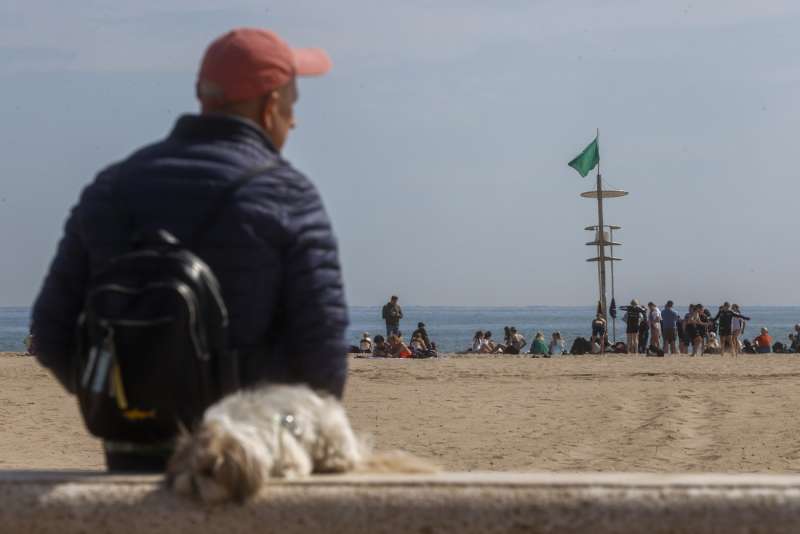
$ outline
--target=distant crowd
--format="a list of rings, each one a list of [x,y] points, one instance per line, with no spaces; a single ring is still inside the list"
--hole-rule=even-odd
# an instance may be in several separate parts
[[[675,311],[673,301],[669,300],[661,311],[652,301],[646,307],[641,306],[635,298],[628,306],[620,307],[625,313],[623,320],[626,327],[626,343],[609,344],[605,319],[599,314],[593,323],[590,344],[599,346],[601,353],[610,348],[614,351],[662,356],[666,354],[690,354],[697,357],[706,354],[730,354],[735,356],[741,353],[800,353],[800,324],[795,325],[793,333],[789,335],[788,343],[773,340],[766,327],[761,327],[757,335],[750,339],[744,336],[750,317],[743,315],[740,305],[724,302],[714,314],[702,304],[690,304],[687,313],[682,315]]]
[[[505,326],[502,339],[494,339],[492,331],[475,331],[471,345],[460,353],[481,354],[527,354],[533,357],[547,357],[568,354],[578,355],[587,354],[621,353],[660,356],[667,354],[689,354],[696,356],[707,354],[774,353],[800,353],[800,323],[796,324],[786,343],[774,340],[766,327],[761,327],[756,335],[749,339],[745,335],[750,317],[745,316],[738,304],[723,303],[714,314],[702,304],[690,304],[687,313],[682,315],[675,311],[673,301],[669,300],[661,310],[653,301],[642,307],[635,298],[628,305],[619,307],[624,313],[622,320],[625,327],[626,342],[609,342],[607,318],[599,312],[592,321],[590,337],[576,337],[568,351],[564,339],[559,331],[552,332],[548,340],[542,332],[536,332],[530,344],[515,326]],[[403,314],[397,296],[393,296],[382,309],[382,317],[386,324],[386,337],[377,334],[374,339],[365,331],[358,346],[351,346],[350,351],[363,356],[410,358],[428,358],[438,356],[436,344],[431,341],[424,323],[419,322],[407,344],[399,327]]]

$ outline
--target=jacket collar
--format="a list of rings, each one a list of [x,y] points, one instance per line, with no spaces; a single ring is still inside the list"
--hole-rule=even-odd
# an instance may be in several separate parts
[[[187,114],[180,116],[168,138],[188,141],[215,140],[223,139],[254,142],[263,146],[272,153],[277,154],[278,152],[272,143],[255,123],[247,119],[223,114]]]

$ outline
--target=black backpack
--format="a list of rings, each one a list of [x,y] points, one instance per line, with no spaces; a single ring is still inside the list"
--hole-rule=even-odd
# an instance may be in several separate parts
[[[92,434],[107,440],[144,443],[163,442],[174,438],[180,428],[191,428],[202,416],[207,407],[240,385],[236,355],[227,349],[228,316],[217,279],[209,267],[167,231],[159,230],[149,235],[136,235],[133,250],[114,258],[91,280],[78,326],[77,358],[75,367],[78,400],[86,426]],[[241,187],[269,167],[249,171],[224,189],[217,202],[186,242],[191,245],[214,224],[230,198]]]

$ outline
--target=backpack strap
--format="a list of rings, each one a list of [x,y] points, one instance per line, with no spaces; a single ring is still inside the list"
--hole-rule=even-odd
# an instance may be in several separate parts
[[[227,206],[228,203],[235,193],[255,178],[278,166],[276,159],[271,162],[263,166],[251,169],[247,171],[225,187],[211,208],[186,241],[185,245],[192,245],[213,227]]]

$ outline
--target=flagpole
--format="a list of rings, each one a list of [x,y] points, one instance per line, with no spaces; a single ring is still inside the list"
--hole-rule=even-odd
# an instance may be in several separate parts
[[[611,284],[612,302],[612,306],[615,306],[615,296],[614,273],[614,266],[613,241],[614,243],[613,234],[613,229],[609,226],[609,238],[612,243],[610,246],[610,254],[612,258],[611,263]],[[613,340],[616,344],[616,317],[612,317],[613,325]]]
[[[600,280],[599,288],[600,298],[603,316],[607,317],[606,295],[605,286],[606,281],[605,260],[605,245],[600,243],[599,248]],[[598,215],[598,231],[600,239],[597,241],[604,242],[604,237],[603,204],[602,199],[602,187],[600,163],[600,159],[598,156],[597,173],[596,179],[597,187]],[[599,127],[596,135],[598,152],[599,154]]]

